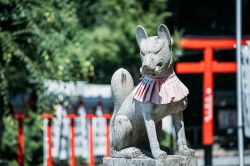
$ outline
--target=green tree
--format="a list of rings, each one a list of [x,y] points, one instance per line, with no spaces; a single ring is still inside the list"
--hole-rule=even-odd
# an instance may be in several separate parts
[[[25,131],[26,141],[26,165],[33,165],[41,162],[41,157],[37,158],[38,151],[42,152],[41,122],[38,117],[38,113],[46,109],[42,91],[42,84],[44,79],[58,79],[68,81],[84,80],[89,82],[102,83],[109,83],[112,73],[119,67],[126,67],[135,77],[139,78],[139,72],[138,70],[140,62],[138,50],[135,39],[135,27],[140,24],[146,27],[150,35],[155,35],[157,26],[165,20],[171,14],[166,10],[166,0],[145,1],[125,0],[47,0],[0,0],[0,74],[1,104],[0,121],[4,132],[2,137],[0,153],[0,158],[9,162],[16,160],[16,148],[17,144],[16,139],[16,122],[11,118],[8,110],[9,94],[14,94],[18,92],[30,92],[35,89],[39,100],[39,105],[38,110],[28,110],[29,118],[26,123],[32,132]],[[14,140],[9,143],[8,140]]]

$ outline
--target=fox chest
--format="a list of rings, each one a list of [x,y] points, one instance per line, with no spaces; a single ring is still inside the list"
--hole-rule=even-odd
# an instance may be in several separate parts
[[[150,102],[141,102],[137,101],[135,102],[136,110],[137,111],[141,111],[143,115],[143,113],[150,113],[155,120],[160,120],[164,118],[166,116],[177,113],[178,112],[182,111],[186,108],[187,104],[187,99],[186,97],[179,101],[166,104],[154,104]]]

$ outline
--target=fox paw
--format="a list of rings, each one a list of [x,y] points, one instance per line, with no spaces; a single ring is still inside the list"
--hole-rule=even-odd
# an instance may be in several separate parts
[[[187,147],[187,145],[181,145],[178,147],[179,155],[189,157],[194,157],[195,155],[195,153],[193,149]]]
[[[166,159],[167,157],[167,153],[161,150],[157,150],[153,151],[153,157],[156,159]]]
[[[128,158],[137,158],[141,156],[142,154],[142,153],[139,149],[132,147],[130,148],[129,149],[128,154]]]

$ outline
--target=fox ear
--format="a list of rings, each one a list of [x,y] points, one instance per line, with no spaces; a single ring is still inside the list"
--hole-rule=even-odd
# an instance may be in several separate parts
[[[159,26],[157,32],[159,38],[166,39],[168,42],[170,48],[171,46],[171,37],[168,29],[166,25],[162,24],[160,25]]]
[[[148,36],[146,30],[140,25],[139,24],[136,28],[136,38],[138,46],[140,47],[140,44],[142,40],[147,38]]]

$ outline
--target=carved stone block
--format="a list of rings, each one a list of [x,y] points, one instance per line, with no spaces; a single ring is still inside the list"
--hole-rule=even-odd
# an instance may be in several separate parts
[[[115,158],[105,157],[103,160],[103,162],[104,166],[197,166],[197,159],[193,157],[190,158],[178,155],[167,155],[169,156],[165,159],[154,159],[150,158],[146,159],[131,159],[119,158]]]

